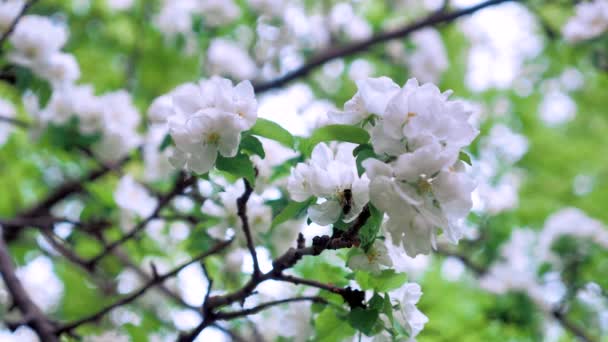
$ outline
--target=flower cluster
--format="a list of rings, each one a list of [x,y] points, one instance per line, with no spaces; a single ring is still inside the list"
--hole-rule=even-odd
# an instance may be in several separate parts
[[[92,147],[95,154],[103,160],[113,162],[122,158],[141,143],[141,138],[137,131],[140,121],[140,115],[133,103],[131,95],[125,90],[110,92],[100,96],[96,96],[92,87],[87,85],[66,84],[60,87],[55,88],[45,108],[40,108],[38,98],[31,93],[24,98],[25,107],[28,112],[36,118],[38,129],[46,127],[50,124],[59,125],[67,124],[73,118],[78,120],[78,127],[82,135],[101,134],[100,140]]]
[[[356,168],[355,160],[352,154],[353,146],[348,144],[339,144],[334,152],[325,143],[320,143],[313,149],[311,160],[307,163],[298,163],[289,178],[287,187],[292,199],[296,201],[304,201],[314,196],[323,201],[308,208],[308,215],[311,220],[320,225],[326,225],[334,223],[341,218],[346,222],[352,221],[362,210],[368,201],[368,190],[369,180],[364,176],[359,178]]]
[[[401,88],[388,78],[378,78],[358,81],[358,92],[345,105],[344,112],[334,112],[329,114],[336,122],[349,123],[359,123],[371,133],[372,146],[379,159],[369,158],[362,163],[371,182],[369,192],[371,203],[388,214],[389,220],[385,227],[395,244],[403,246],[408,255],[428,254],[435,241],[438,230],[442,229],[448,240],[456,244],[462,235],[461,223],[472,207],[471,194],[475,186],[467,173],[465,164],[458,159],[461,149],[471,143],[479,132],[468,122],[470,113],[462,103],[448,100],[449,92],[442,93],[432,84],[419,85],[415,79],[411,79]]]
[[[218,153],[225,157],[235,157],[240,142],[241,132],[251,128],[257,119],[257,103],[252,85],[249,81],[244,81],[234,86],[230,80],[216,77],[206,80],[201,80],[198,84],[190,83],[179,86],[170,93],[170,99],[165,96],[156,100],[150,111],[154,120],[158,121],[167,120],[170,133],[176,147],[169,161],[177,168],[183,168],[198,173],[204,173],[210,170],[215,163]]]
[[[608,1],[604,0],[595,0],[591,2],[581,2],[576,5],[576,13],[566,24],[563,28],[563,34],[566,40],[572,42],[576,42],[591,39],[599,36],[608,30]]]
[[[64,25],[54,22],[49,18],[36,15],[27,15],[20,19],[14,31],[10,37],[10,41],[14,48],[8,56],[8,59],[15,64],[30,68],[34,73],[54,84],[68,83],[74,81],[80,77],[80,70],[77,62],[73,55],[60,51],[68,39],[68,31]],[[0,10],[13,11],[14,5],[10,1],[2,4]],[[0,24],[4,27],[6,23]],[[44,31],[44,35],[39,33]]]

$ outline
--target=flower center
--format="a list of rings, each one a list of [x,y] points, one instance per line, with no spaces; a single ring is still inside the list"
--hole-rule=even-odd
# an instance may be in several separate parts
[[[212,144],[214,144],[218,142],[220,137],[220,135],[216,132],[211,132],[207,137],[207,143]]]

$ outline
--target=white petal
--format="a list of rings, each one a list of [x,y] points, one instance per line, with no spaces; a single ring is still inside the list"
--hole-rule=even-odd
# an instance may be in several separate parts
[[[340,216],[342,209],[338,201],[334,200],[328,200],[328,201],[308,207],[308,214],[311,220],[316,223],[320,225],[328,225],[333,223],[337,221]]]

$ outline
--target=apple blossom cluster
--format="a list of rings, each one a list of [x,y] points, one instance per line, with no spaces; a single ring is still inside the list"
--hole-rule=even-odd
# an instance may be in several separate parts
[[[576,6],[576,11],[574,16],[568,20],[562,30],[565,39],[571,42],[577,42],[592,39],[598,37],[608,31],[608,0],[595,0],[588,2],[579,2]]]
[[[133,103],[131,95],[125,90],[120,90],[104,94],[100,96],[95,95],[92,86],[86,85],[65,84],[54,89],[50,99],[45,108],[40,108],[37,96],[31,93],[24,97],[25,108],[37,120],[37,130],[46,127],[50,124],[59,126],[67,124],[72,119],[77,119],[79,132],[84,135],[91,135],[100,134],[100,139],[93,146],[93,151],[102,161],[115,162],[124,157],[141,143],[141,137],[137,131],[140,121],[140,115]]]
[[[19,21],[9,39],[13,47],[13,51],[8,54],[8,59],[15,64],[29,68],[37,75],[53,84],[71,83],[80,77],[80,69],[74,56],[61,51],[68,39],[68,30],[63,24],[55,22],[47,17],[36,15],[25,15]],[[15,3],[24,3],[20,1],[9,1],[0,4],[0,12],[5,12],[0,18],[7,19],[14,15]],[[0,23],[2,27],[6,27],[6,20]]]
[[[320,202],[308,207],[308,215],[311,221],[321,225],[328,225],[342,219],[346,222],[351,222],[359,215],[369,199],[368,187],[369,181],[366,176],[359,177],[357,173],[356,164],[352,153],[354,145],[350,144],[339,144],[333,152],[325,143],[320,143],[313,149],[310,161],[306,163],[299,163],[293,170],[288,180],[287,188],[292,199],[296,201],[305,201],[312,197],[316,197]]]
[[[175,147],[169,161],[174,167],[198,173],[207,173],[214,165],[218,154],[224,157],[234,157],[237,153],[242,132],[251,128],[257,119],[257,103],[252,85],[249,81],[244,81],[234,85],[230,80],[218,77],[213,77],[209,79],[204,79],[197,83],[189,83],[179,86],[169,94],[161,96],[154,101],[149,111],[151,121],[161,123],[166,120]]]
[[[502,294],[512,290],[524,292],[543,309],[549,312],[561,301],[566,292],[566,287],[560,277],[559,272],[564,266],[560,264],[560,259],[554,255],[552,249],[554,244],[560,238],[566,236],[590,241],[604,248],[608,248],[608,231],[600,222],[587,216],[584,212],[575,208],[565,208],[548,217],[543,228],[539,233],[529,229],[515,229],[511,234],[510,240],[501,247],[501,259],[493,264],[488,271],[480,280],[480,286],[490,292]],[[539,268],[544,264],[551,265],[552,270],[540,276]]]
[[[363,165],[370,180],[369,195],[371,203],[390,216],[385,228],[395,245],[402,245],[408,255],[428,254],[435,243],[439,229],[443,230],[445,236],[451,243],[457,243],[462,236],[462,222],[472,207],[471,194],[475,185],[468,173],[466,165],[459,158],[460,153],[479,133],[468,121],[471,114],[461,102],[448,100],[450,92],[441,93],[437,87],[428,83],[420,86],[415,79],[410,79],[402,88],[386,77],[366,79],[358,82],[358,93],[344,105],[344,110],[328,114],[335,122],[361,125],[370,132],[373,149],[377,157],[364,160]]]
[[[8,55],[9,61],[29,69],[37,76],[49,82],[52,90],[51,96],[44,109],[40,107],[38,97],[30,92],[25,94],[23,99],[25,110],[35,118],[34,129],[36,135],[49,125],[62,126],[68,124],[73,119],[77,119],[79,132],[83,135],[101,135],[93,147],[93,151],[101,160],[111,162],[119,160],[140,144],[141,138],[137,131],[140,121],[140,117],[129,93],[123,90],[116,91],[96,96],[92,85],[82,85],[74,83],[80,76],[79,66],[73,55],[60,51],[67,41],[69,33],[64,25],[44,16],[34,15],[24,15],[18,22],[14,31],[9,38],[13,48]],[[15,8],[21,9],[24,1],[14,0],[0,3],[0,25],[5,26],[15,18],[18,12]],[[2,115],[11,115],[7,112]]]

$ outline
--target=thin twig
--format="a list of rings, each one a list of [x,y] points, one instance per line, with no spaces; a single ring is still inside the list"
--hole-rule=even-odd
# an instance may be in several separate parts
[[[273,306],[294,302],[303,301],[310,301],[315,303],[326,304],[328,303],[326,299],[316,296],[303,296],[301,297],[296,297],[273,301],[267,302],[254,307],[237,311],[227,312],[220,312],[216,314],[216,318],[223,320],[228,320],[249,315],[257,313]]]
[[[116,308],[130,303],[143,295],[146,291],[155,286],[176,275],[183,269],[192,264],[199,261],[204,258],[214,254],[222,250],[230,244],[233,240],[226,240],[218,243],[209,250],[197,256],[166,273],[157,277],[155,277],[138,290],[128,295],[112,304],[107,306],[99,311],[79,320],[63,325],[56,330],[56,334],[61,334],[72,330],[84,324],[97,321],[109,312]]]
[[[467,8],[450,12],[444,12],[440,11],[415,22],[395,30],[381,32],[366,40],[356,42],[339,47],[331,48],[313,57],[304,65],[280,77],[265,83],[261,83],[254,85],[255,93],[261,93],[273,89],[278,88],[295,80],[306,76],[329,61],[367,51],[371,46],[398,38],[402,38],[414,32],[424,28],[454,21],[459,18],[476,12],[484,8],[515,0],[490,0]]]
[[[247,214],[247,203],[253,191],[253,189],[250,184],[246,179],[243,179],[245,190],[241,197],[237,198],[237,214],[241,221],[243,231],[246,238],[247,243],[247,247],[252,257],[253,263],[253,272],[255,276],[260,273],[259,263],[252,236]]]

